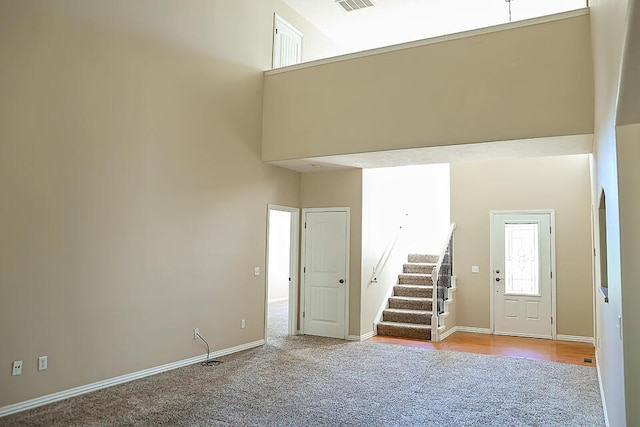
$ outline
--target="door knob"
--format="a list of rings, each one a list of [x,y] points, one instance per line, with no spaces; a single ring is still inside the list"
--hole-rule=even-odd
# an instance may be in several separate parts
[[[344,283],[344,279],[340,279],[339,282],[339,283],[343,284]]]
[[[500,279],[499,277],[495,279],[497,281],[495,282],[500,282],[501,281],[501,277]]]

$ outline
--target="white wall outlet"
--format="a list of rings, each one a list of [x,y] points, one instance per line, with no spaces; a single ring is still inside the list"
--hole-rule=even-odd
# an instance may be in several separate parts
[[[22,371],[23,362],[21,361],[14,361],[12,365],[12,376],[14,376],[21,375]]]
[[[479,266],[472,266],[471,268],[471,272],[474,273],[479,273]]]
[[[260,274],[260,267],[254,267],[254,274],[255,276],[259,276]]]
[[[198,339],[199,335],[199,328],[194,328],[194,339]]]
[[[241,322],[241,328],[244,329],[246,325],[245,319],[242,319]]]
[[[48,367],[48,357],[46,356],[42,356],[38,358],[38,371],[42,371],[47,369]]]

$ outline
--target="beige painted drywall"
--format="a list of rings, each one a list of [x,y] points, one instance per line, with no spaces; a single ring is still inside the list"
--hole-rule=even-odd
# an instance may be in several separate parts
[[[441,42],[280,73],[268,74],[265,79],[263,144],[261,157],[267,161],[364,152],[579,134],[591,134],[593,130],[593,78],[588,14],[567,19]]]
[[[640,335],[638,331],[640,326],[640,285],[638,277],[638,260],[640,260],[640,228],[638,224],[638,215],[640,211],[640,192],[638,186],[640,182],[640,170],[638,166],[640,159],[640,124],[617,127],[617,144],[620,226],[624,232],[620,234],[621,272],[622,285],[621,298],[623,313],[622,326],[624,334],[624,355],[625,393],[627,402],[638,402],[640,398],[640,363],[637,362],[640,357]],[[627,425],[632,426],[640,424],[640,409],[630,403],[627,407]]]
[[[451,164],[451,219],[457,226],[455,232],[454,269],[457,276],[457,322],[459,326],[490,328],[490,285],[492,278],[490,271],[490,210],[521,210],[554,209],[556,225],[556,250],[557,334],[587,337],[593,337],[592,303],[593,299],[590,221],[589,155],[574,155],[542,158],[512,159]],[[470,273],[473,265],[480,266],[480,274]]]
[[[623,344],[618,326],[618,319],[622,314],[621,235],[633,231],[621,229],[620,222],[621,216],[618,193],[618,159],[616,153],[616,142],[615,129],[624,41],[628,27],[627,23],[629,0],[590,0],[591,16],[592,40],[594,62],[595,106],[594,153],[592,189],[592,198],[594,202],[594,215],[597,215],[597,203],[600,193],[604,188],[607,205],[607,254],[609,297],[608,303],[598,296],[595,303],[597,340],[596,354],[609,426],[624,426],[633,412],[637,422],[639,415],[638,398],[631,400],[625,396],[625,363],[637,363],[637,359],[629,361],[625,360],[623,353]],[[595,261],[596,277],[599,276],[599,258]],[[639,325],[627,326],[624,331],[637,329]],[[598,235],[597,223],[593,234]],[[627,425],[631,426],[639,424],[635,422]]]
[[[360,336],[360,299],[362,236],[362,170],[358,169],[343,170],[307,173],[303,173],[301,177],[301,185],[300,200],[302,208],[345,207],[350,207],[350,251],[349,284],[349,335]]]
[[[0,407],[36,397],[203,354],[204,344],[193,339],[193,328],[198,327],[214,351],[264,339],[265,277],[252,275],[254,265],[264,269],[267,203],[299,206],[300,174],[261,163],[260,156],[262,117],[263,71],[271,67],[271,36],[274,10],[302,27],[304,22],[279,1],[194,0],[190,2],[25,0],[0,2],[0,236],[0,367]],[[11,377],[9,368],[14,360],[24,361],[23,375]],[[50,367],[41,373],[36,370],[37,358],[47,354]],[[246,329],[240,329],[240,318],[246,319]],[[309,41],[312,30],[303,27]]]

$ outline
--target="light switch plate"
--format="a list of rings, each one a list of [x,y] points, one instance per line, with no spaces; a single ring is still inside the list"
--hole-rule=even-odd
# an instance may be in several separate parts
[[[255,276],[259,276],[260,274],[260,267],[255,267],[254,270],[254,274]]]
[[[479,273],[479,266],[472,266],[471,268],[471,272],[474,273]]]

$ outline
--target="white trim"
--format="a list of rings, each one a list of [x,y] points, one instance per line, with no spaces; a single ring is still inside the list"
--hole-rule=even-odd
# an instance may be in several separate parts
[[[0,417],[6,416],[48,404],[102,389],[172,370],[205,361],[208,355],[204,354],[187,359],[158,366],[116,377],[77,387],[6,406],[0,408]],[[210,354],[210,358],[218,358],[223,356],[257,347],[265,344],[265,340],[260,340],[217,351]]]
[[[490,332],[499,335],[506,335],[528,337],[542,338],[556,340],[557,338],[557,321],[556,288],[557,284],[556,253],[556,232],[555,209],[534,209],[532,210],[491,210],[490,213],[490,271],[489,275],[490,285]],[[551,314],[553,321],[551,324],[551,336],[540,336],[510,333],[510,334],[495,332],[495,283],[493,279],[494,254],[493,251],[494,216],[505,214],[509,215],[548,214],[551,228],[550,243],[550,269],[552,273],[551,282]]]
[[[302,222],[306,223],[306,214],[310,212],[346,212],[346,218],[345,266],[345,305],[344,322],[345,326],[343,339],[348,339],[349,335],[349,329],[350,323],[349,310],[350,298],[349,300],[351,282],[350,281],[351,276],[350,259],[350,247],[351,235],[350,222],[351,218],[350,211],[350,207],[323,207],[319,208],[302,208]],[[303,316],[303,312],[305,305],[305,276],[303,273],[300,282],[300,303],[299,310],[301,333],[304,334],[305,320]],[[302,226],[301,241],[301,262],[300,269],[303,271],[306,253],[306,227]]]
[[[465,326],[456,326],[456,331],[462,332],[466,332],[482,334],[492,334],[491,330],[487,328],[481,328]]]
[[[556,338],[557,340],[575,342],[589,343],[595,346],[595,341],[593,337],[576,336],[570,335],[557,334]]]
[[[521,337],[526,338],[535,338],[553,340],[553,337],[547,336],[549,335],[531,334],[520,333],[504,332],[500,332],[494,331],[493,333],[494,335],[503,336]]]
[[[441,341],[445,339],[454,333],[458,331],[458,327],[456,326],[454,326],[439,336],[440,340]]]
[[[601,375],[601,371],[598,359],[596,353],[596,368],[599,387],[602,405],[605,423],[605,427],[610,427],[609,419],[608,414],[604,390]]]
[[[298,258],[299,250],[300,209],[291,207],[273,204],[267,204],[267,230],[265,256],[265,276],[264,281],[265,285],[265,341],[268,334],[267,330],[268,324],[268,304],[277,300],[269,301],[268,294],[269,239],[270,212],[273,210],[287,212],[291,213],[290,228],[290,270],[289,274],[291,278],[289,285],[288,327],[288,334],[293,335],[297,334],[297,313],[299,312],[298,301],[298,279],[299,264]],[[279,299],[278,300],[283,300],[288,298]]]
[[[371,338],[376,335],[375,331],[372,331],[362,335],[348,335],[346,339],[346,340],[351,341],[363,341],[368,339]]]
[[[505,30],[525,27],[588,15],[590,12],[589,7],[525,20],[466,31],[425,39],[353,53],[298,64],[265,71],[265,76],[318,66],[322,65],[391,52],[445,42],[470,37],[493,33]]]

